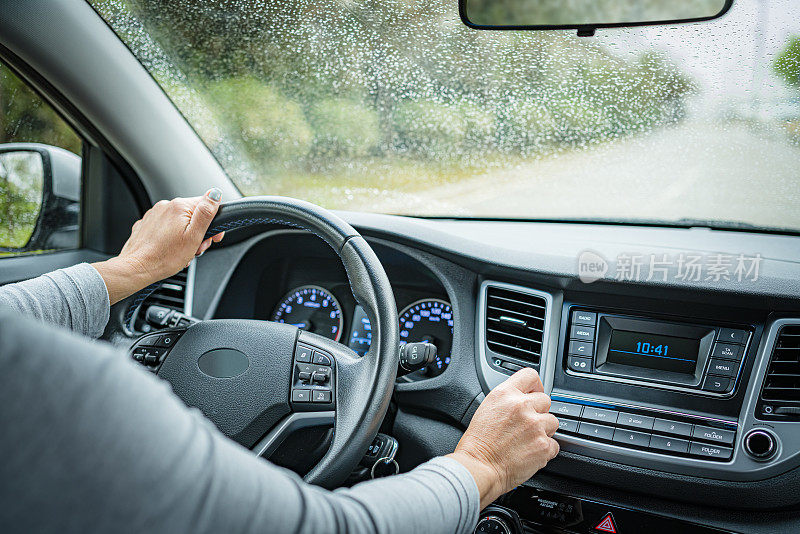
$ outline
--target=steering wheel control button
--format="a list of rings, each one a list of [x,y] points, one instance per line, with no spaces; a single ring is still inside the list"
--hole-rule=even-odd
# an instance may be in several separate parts
[[[581,325],[594,327],[596,323],[596,313],[578,310],[572,311],[572,325]]]
[[[650,445],[651,435],[645,433],[618,428],[614,431],[613,438],[613,442],[624,445],[634,447],[646,448]]]
[[[678,436],[690,437],[692,434],[693,425],[689,423],[678,422],[664,419],[656,418],[653,427],[653,431]],[[688,441],[687,443],[687,450],[688,448]]]
[[[301,403],[307,403],[311,402],[311,390],[305,389],[293,389],[292,392],[292,402]]]
[[[742,346],[728,343],[718,343],[720,342],[714,344],[711,356],[714,358],[734,360],[740,360],[743,352],[741,347]]]
[[[312,359],[313,350],[311,348],[298,344],[295,350],[295,361],[302,363],[311,363]]]
[[[691,442],[690,449],[690,454],[693,456],[718,460],[727,460],[731,458],[732,454],[732,448],[695,442]]]
[[[579,418],[582,412],[583,406],[575,404],[559,401],[552,401],[551,403],[550,412],[558,416],[563,416],[575,418]]]
[[[705,391],[716,392],[726,392],[730,390],[732,385],[731,379],[727,377],[722,377],[709,375],[705,379],[701,388]]]
[[[179,337],[179,333],[169,333],[158,336],[157,340],[155,344],[158,347],[169,348],[173,346]]]
[[[735,433],[729,430],[724,430],[705,426],[695,425],[692,435],[693,439],[706,441],[730,445],[732,445],[734,441]]]
[[[580,422],[578,432],[578,434],[600,440],[611,441],[613,438],[614,432],[614,428],[596,424],[584,422]]]
[[[558,432],[573,433],[578,433],[578,421],[564,418],[560,418],[562,419],[558,419],[559,425]]]
[[[594,341],[595,333],[595,329],[592,327],[580,325],[573,325],[570,329],[570,339],[577,340],[592,342]]]
[[[316,389],[311,391],[311,398],[313,403],[330,403],[332,399],[332,392],[329,390]]]
[[[310,371],[302,371],[298,372],[298,379],[302,382],[306,383],[310,383],[312,374]]]
[[[745,344],[747,337],[747,332],[744,330],[733,329],[727,328],[721,328],[718,332],[717,337],[717,341],[720,342],[740,344],[742,345]]]
[[[655,435],[651,435],[649,447],[655,450],[685,455],[689,450],[689,441],[681,439]]]
[[[330,377],[329,371],[323,369],[319,369],[312,372],[311,378],[311,382],[318,384],[323,384],[327,382]]]
[[[312,361],[314,364],[328,366],[332,366],[331,359],[326,355],[318,351],[314,351]]]
[[[743,441],[743,445],[746,452],[752,457],[758,460],[766,460],[774,456],[777,450],[777,441],[774,435],[768,431],[760,429],[754,429],[746,434]]]
[[[578,357],[571,354],[568,358],[568,368],[574,371],[583,372],[587,372],[587,373],[592,371],[592,359],[588,358]]]
[[[582,419],[589,421],[613,425],[617,423],[618,412],[614,410],[611,410],[586,406],[583,412]]]
[[[654,423],[654,418],[652,417],[626,413],[620,413],[617,420],[617,425],[620,426],[637,429],[652,430]]]

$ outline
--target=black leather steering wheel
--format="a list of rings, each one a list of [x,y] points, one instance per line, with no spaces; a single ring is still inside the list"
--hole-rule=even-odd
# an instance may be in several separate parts
[[[199,408],[224,434],[260,455],[269,456],[289,433],[299,428],[331,422],[335,428],[330,449],[305,477],[306,481],[326,487],[338,486],[358,463],[376,434],[389,404],[398,364],[398,321],[393,292],[382,265],[371,248],[355,229],[331,212],[311,203],[289,198],[263,196],[223,203],[206,236],[254,224],[273,223],[284,224],[310,231],[328,243],[342,260],[355,299],[365,310],[372,326],[372,341],[369,351],[362,357],[343,345],[293,326],[265,321],[231,319],[202,321],[176,333],[170,345],[160,357],[158,376],[170,382],[175,392],[186,404]]]

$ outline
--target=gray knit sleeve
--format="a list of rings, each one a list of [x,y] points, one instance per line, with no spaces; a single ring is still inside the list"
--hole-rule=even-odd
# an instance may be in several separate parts
[[[101,336],[109,319],[110,303],[105,282],[97,270],[87,263],[82,263],[71,267],[54,271],[36,278],[0,287],[0,304],[21,314],[95,338]]]

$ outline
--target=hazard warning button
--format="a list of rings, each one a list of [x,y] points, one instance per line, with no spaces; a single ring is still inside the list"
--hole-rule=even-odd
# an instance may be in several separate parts
[[[613,516],[610,512],[593,528],[597,531],[615,534],[618,532],[613,518]]]

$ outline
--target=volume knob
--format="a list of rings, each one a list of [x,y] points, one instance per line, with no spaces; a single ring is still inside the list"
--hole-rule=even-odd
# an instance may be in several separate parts
[[[776,453],[777,447],[777,441],[774,435],[770,431],[759,429],[754,429],[746,434],[743,441],[745,451],[751,456],[759,460],[766,460],[770,458]]]

